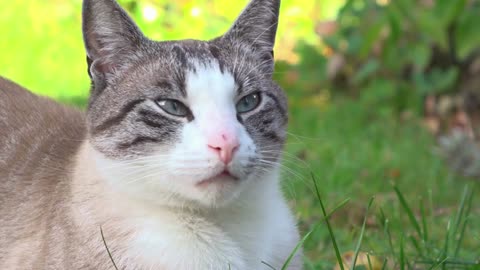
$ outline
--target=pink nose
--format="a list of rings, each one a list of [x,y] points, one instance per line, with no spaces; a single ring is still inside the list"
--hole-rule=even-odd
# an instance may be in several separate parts
[[[236,137],[232,135],[223,134],[219,134],[219,135],[209,139],[208,143],[208,147],[213,150],[218,154],[221,161],[225,164],[226,164],[230,163],[233,158],[233,155],[238,148],[239,144],[239,143]]]

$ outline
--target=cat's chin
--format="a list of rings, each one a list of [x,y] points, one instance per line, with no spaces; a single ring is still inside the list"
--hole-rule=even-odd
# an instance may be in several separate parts
[[[206,188],[211,185],[223,185],[230,182],[240,181],[238,177],[234,175],[227,170],[222,171],[224,172],[219,173],[207,178],[201,180],[196,183],[195,186],[199,188]]]
[[[196,182],[187,196],[191,198],[197,206],[211,208],[223,207],[236,200],[243,189],[243,184],[244,180],[225,172],[216,175]]]

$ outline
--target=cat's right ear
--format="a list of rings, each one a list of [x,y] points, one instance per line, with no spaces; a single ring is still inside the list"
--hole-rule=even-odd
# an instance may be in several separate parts
[[[83,36],[87,54],[88,72],[96,88],[104,88],[114,76],[116,72],[120,71],[128,63],[138,50],[142,43],[146,39],[134,22],[122,8],[113,0],[83,0],[82,24]]]

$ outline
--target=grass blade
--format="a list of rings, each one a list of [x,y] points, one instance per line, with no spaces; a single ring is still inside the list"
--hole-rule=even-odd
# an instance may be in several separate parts
[[[469,220],[470,218],[471,209],[473,201],[473,196],[474,192],[472,188],[469,188],[470,191],[468,195],[465,213],[465,217],[460,232],[456,245],[454,253],[454,257],[457,257],[461,247],[465,233],[466,228]]]
[[[384,228],[387,218],[386,217],[382,207],[379,207],[379,213],[377,215],[377,219],[379,223],[380,227]]]
[[[447,224],[447,230],[445,239],[445,243],[443,252],[442,257],[445,262],[448,257],[448,251],[450,239],[450,237],[452,229],[451,223],[451,219],[450,219]],[[442,269],[445,270],[446,270],[446,264],[444,261],[442,264]]]
[[[400,268],[401,270],[405,270],[405,261],[404,244],[404,237],[403,234],[400,240],[400,255],[399,253]]]
[[[350,198],[348,198],[346,199],[340,203],[328,214],[326,218],[330,218],[336,211],[346,205],[350,200]]]
[[[439,266],[443,264],[445,264],[445,263],[447,260],[447,258],[443,259],[442,261],[438,262],[430,267],[428,270],[432,270],[437,268]]]
[[[412,244],[416,250],[419,256],[423,258],[424,256],[423,252],[420,246],[414,236],[410,235],[412,236],[409,236],[409,238],[412,243]]]
[[[315,227],[306,234],[304,236],[295,247],[283,265],[281,269],[282,270],[286,270],[289,265],[291,261],[296,253],[301,247],[303,244],[309,237],[316,228],[318,225],[315,226]],[[266,264],[269,266],[271,265]]]
[[[422,199],[422,201],[420,205],[421,216],[423,235],[422,242],[427,254],[429,253],[428,246],[429,236],[427,222],[427,217],[425,211],[424,203]]]
[[[369,268],[369,270],[373,270],[372,263],[371,262],[370,255],[371,254],[367,253],[367,257]]]
[[[385,258],[381,268],[381,270],[386,270],[386,268],[388,260],[389,259]]]
[[[108,247],[105,239],[104,236],[102,227],[100,225],[100,230],[102,239],[105,247],[112,263],[115,269],[118,270],[118,267],[117,267],[110,251]]]
[[[276,270],[273,266],[268,263],[264,261],[261,261],[261,263],[265,265],[271,269],[274,270]],[[229,268],[230,270],[230,266],[229,264]]]
[[[402,206],[407,213],[408,216],[412,224],[417,232],[419,237],[423,239],[423,235],[419,224],[414,215],[412,210],[411,209],[408,205],[403,195],[400,191],[395,185],[394,187],[393,187],[399,199]]]
[[[462,194],[462,195],[460,203],[459,208],[456,215],[453,231],[454,233],[453,235],[455,236],[462,220],[463,215],[465,208],[466,203],[469,192],[468,185],[466,185]]]
[[[324,205],[319,192],[317,183],[316,182],[314,174],[312,172],[312,179],[314,183],[315,188],[317,197],[319,201],[327,227],[328,230],[333,244],[337,260],[340,266],[340,270],[344,270],[343,260],[342,259],[341,254],[337,245],[335,237],[326,212]]]
[[[341,208],[348,203],[350,199],[346,199],[339,204],[327,215],[324,207],[323,203],[320,198],[318,188],[315,179],[312,174],[313,179],[316,189],[317,195],[321,204],[324,217],[327,223],[327,227],[329,227],[330,229],[329,220],[330,216],[334,214],[337,210]],[[319,225],[317,224],[314,228],[307,233],[295,247],[285,262],[281,269],[283,270],[287,268],[297,251],[315,230]],[[266,263],[267,262],[261,262],[263,263],[270,267],[272,267],[272,266]],[[334,246],[336,246],[336,243],[334,238],[331,239],[334,241]],[[333,232],[332,230],[331,234],[332,236]]]
[[[355,267],[358,256],[363,239],[366,223],[368,217],[368,213],[371,206],[373,202],[374,198],[372,197],[369,201],[365,214],[359,238],[355,249],[354,258],[352,262],[350,269],[353,270],[355,269]]]
[[[393,244],[392,236],[391,235],[389,226],[389,222],[387,219],[386,222],[384,233],[387,235],[389,242],[389,246],[391,255],[395,258],[396,257],[395,250]]]

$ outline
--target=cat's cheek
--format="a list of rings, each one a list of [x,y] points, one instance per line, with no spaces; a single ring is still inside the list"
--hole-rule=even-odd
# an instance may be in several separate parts
[[[238,130],[240,145],[239,150],[235,154],[231,164],[229,165],[229,169],[231,173],[237,176],[242,181],[247,181],[252,171],[253,164],[256,159],[256,154],[257,148],[254,142],[246,131],[243,126]]]

